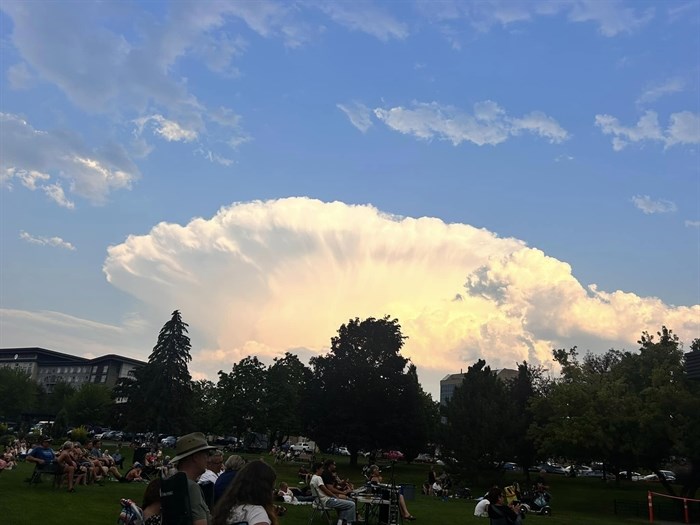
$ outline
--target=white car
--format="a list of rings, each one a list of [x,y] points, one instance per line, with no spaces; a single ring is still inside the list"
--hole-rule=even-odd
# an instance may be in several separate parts
[[[301,443],[297,443],[293,445],[291,445],[290,449],[294,452],[311,452],[312,450],[311,446],[308,443],[305,442]]]
[[[337,454],[344,456],[350,456],[350,453],[346,446],[342,446],[337,448]]]
[[[636,472],[631,472],[630,475],[632,481],[640,481],[643,477],[640,473]],[[627,471],[620,471],[619,474],[620,478],[626,479],[627,477]]]
[[[665,470],[658,470],[664,477],[666,481],[671,482],[675,482],[676,478],[675,474],[671,471]],[[659,481],[659,477],[654,473],[641,477],[642,481]]]

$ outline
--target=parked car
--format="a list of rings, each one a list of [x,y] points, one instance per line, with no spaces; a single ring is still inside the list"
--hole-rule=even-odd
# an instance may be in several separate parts
[[[383,453],[383,457],[387,459],[396,461],[397,460],[401,460],[404,458],[404,454],[402,452],[395,450],[390,450]]]
[[[420,453],[413,461],[417,463],[434,463],[435,459],[429,454],[425,453]]]
[[[675,482],[676,478],[675,474],[671,471],[665,470],[660,470],[659,473],[663,476],[666,481],[671,482]],[[659,481],[659,477],[654,473],[641,477],[643,481]]]
[[[350,456],[350,453],[346,446],[341,446],[337,448],[336,453],[337,454],[343,456]]]
[[[503,465],[503,470],[508,471],[517,471],[522,470],[520,466],[513,462],[505,462]]]
[[[172,448],[176,445],[177,438],[173,436],[168,436],[162,439],[161,440],[161,445],[165,447]]]
[[[636,472],[631,472],[630,475],[630,479],[633,481],[640,481],[643,477],[640,473]],[[627,478],[628,471],[620,471],[619,473],[619,477],[625,479]]]
[[[298,443],[291,445],[290,449],[294,452],[312,452],[313,450],[312,446],[309,443],[305,442],[301,442],[303,443]]]
[[[559,465],[547,463],[536,466],[538,471],[544,471],[547,473],[562,475],[566,475],[567,473],[565,469]]]
[[[594,470],[590,466],[582,465],[570,465],[564,468],[567,476],[574,477],[574,476],[587,477],[592,476]]]

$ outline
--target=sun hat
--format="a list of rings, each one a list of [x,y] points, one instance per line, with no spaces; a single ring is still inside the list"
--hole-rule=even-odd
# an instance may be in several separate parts
[[[207,441],[203,433],[199,432],[195,432],[179,437],[176,442],[176,455],[170,460],[173,464],[195,453],[208,450],[216,449],[217,447],[208,445]]]

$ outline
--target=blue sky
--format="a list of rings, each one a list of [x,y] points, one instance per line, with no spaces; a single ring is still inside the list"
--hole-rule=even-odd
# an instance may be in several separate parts
[[[551,367],[551,349],[578,345],[582,350],[635,349],[641,331],[670,326],[686,344],[700,335],[700,2],[561,1],[525,2],[4,2],[0,8],[0,218],[0,345],[37,346],[89,356],[115,352],[146,359],[169,312],[178,308],[191,326],[194,377],[211,379],[246,355],[255,354],[267,361],[289,349],[305,358],[326,351],[337,328],[351,317],[397,316],[408,338],[404,351],[417,365],[426,390],[436,393],[439,378],[484,358],[494,367],[513,367],[524,360]]]

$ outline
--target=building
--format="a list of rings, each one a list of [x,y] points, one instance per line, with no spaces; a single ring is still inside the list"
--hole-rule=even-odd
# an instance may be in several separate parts
[[[137,368],[145,365],[145,362],[134,359],[113,354],[106,355],[92,359],[88,359],[37,347],[29,348],[6,348],[0,349],[0,367],[8,367],[23,370],[47,392],[52,392],[54,386],[59,382],[64,382],[78,388],[83,384],[90,383],[102,384],[112,389],[119,378],[133,376],[133,371]]]
[[[464,372],[459,372],[461,373],[448,375],[440,381],[440,405],[445,406],[454,393],[455,388],[461,385],[465,376]],[[511,369],[501,369],[492,371],[500,380],[505,381],[516,378],[518,375],[518,371]]]

